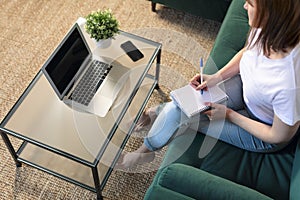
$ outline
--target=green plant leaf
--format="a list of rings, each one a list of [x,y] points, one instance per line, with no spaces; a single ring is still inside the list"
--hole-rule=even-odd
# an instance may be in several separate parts
[[[87,32],[88,33],[89,33],[91,38],[93,38],[97,41],[104,39],[112,38],[117,34],[119,33],[119,24],[117,20],[113,15],[111,11],[112,10],[106,9],[108,10],[100,10],[92,12],[86,16],[86,21],[85,28]]]

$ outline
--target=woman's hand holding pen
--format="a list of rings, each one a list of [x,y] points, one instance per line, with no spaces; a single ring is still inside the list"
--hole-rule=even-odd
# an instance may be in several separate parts
[[[206,83],[207,82],[203,81],[202,85],[200,82],[201,76],[200,74],[196,74],[190,81],[190,85],[197,90],[205,89],[206,87]],[[205,79],[203,78],[204,81]]]
[[[204,89],[202,90],[207,90],[207,87],[216,85],[216,84],[220,82],[220,80],[217,75],[218,74],[210,75],[203,74],[203,82],[201,83],[200,84],[201,76],[200,74],[196,74],[190,81],[190,85],[197,90],[199,90]]]

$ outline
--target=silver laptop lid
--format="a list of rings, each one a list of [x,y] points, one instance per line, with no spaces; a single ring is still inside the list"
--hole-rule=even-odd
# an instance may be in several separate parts
[[[48,80],[58,96],[61,101],[68,92],[92,56],[91,50],[89,48],[79,27],[76,22],[59,45],[52,54],[46,62],[42,68],[42,70]]]

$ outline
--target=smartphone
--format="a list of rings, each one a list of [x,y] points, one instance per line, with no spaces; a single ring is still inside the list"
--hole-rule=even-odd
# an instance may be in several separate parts
[[[138,49],[137,48],[131,41],[127,41],[127,42],[121,44],[121,47],[131,59],[131,60],[135,62],[143,58],[144,56],[140,50]]]

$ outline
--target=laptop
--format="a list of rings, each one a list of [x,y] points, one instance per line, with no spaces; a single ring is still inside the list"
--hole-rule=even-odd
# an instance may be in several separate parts
[[[91,113],[103,117],[107,114],[122,87],[130,69],[114,62],[113,59],[101,57],[102,56],[95,57],[88,45],[78,24],[76,22],[59,45],[49,58],[42,68],[42,70],[59,99],[72,108],[76,110]]]

